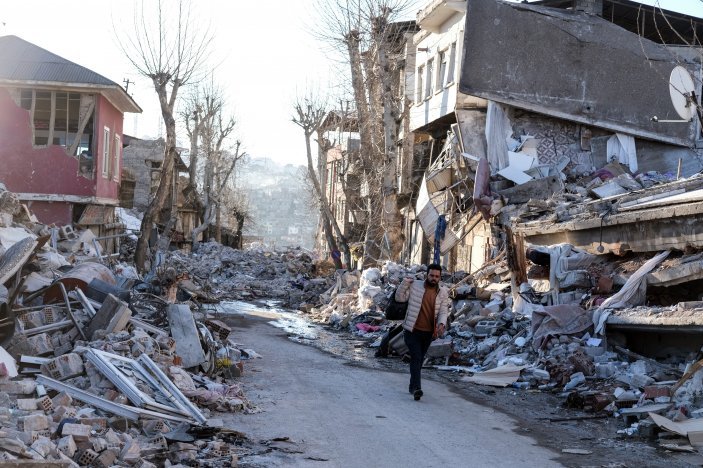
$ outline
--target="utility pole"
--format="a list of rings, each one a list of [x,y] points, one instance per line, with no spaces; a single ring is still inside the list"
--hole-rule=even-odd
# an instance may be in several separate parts
[[[125,83],[125,90],[128,94],[128,89],[130,84],[134,84],[136,83],[132,81],[129,79],[123,79],[123,83]]]

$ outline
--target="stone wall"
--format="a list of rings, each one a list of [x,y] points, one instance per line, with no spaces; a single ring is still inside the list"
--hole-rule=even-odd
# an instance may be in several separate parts
[[[160,175],[160,167],[163,161],[165,146],[163,139],[153,140],[148,140],[130,139],[127,146],[123,149],[123,168],[129,171],[133,177],[135,182],[134,189],[134,198],[133,207],[139,210],[145,210],[149,203],[151,198],[151,190],[153,182],[158,182]]]

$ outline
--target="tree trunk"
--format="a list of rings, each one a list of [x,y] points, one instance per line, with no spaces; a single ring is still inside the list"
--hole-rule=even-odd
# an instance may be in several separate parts
[[[166,129],[166,139],[164,159],[162,167],[161,178],[154,198],[146,210],[140,227],[141,235],[138,239],[135,254],[135,265],[140,272],[145,272],[149,242],[154,222],[170,194],[172,176],[175,167],[176,149],[176,124],[173,114],[173,108],[167,97],[165,85],[154,84],[160,103],[162,115]],[[174,85],[172,89],[172,98],[177,92],[178,86]]]
[[[219,202],[216,207],[216,219],[215,238],[218,243],[221,243],[222,239],[222,235],[221,214],[221,206]]]
[[[189,173],[189,181],[191,186],[194,190],[197,189],[197,160],[199,129],[200,125],[199,118],[199,112],[196,110],[194,113],[194,123],[193,130],[191,134],[190,158]]]
[[[397,203],[397,147],[398,125],[395,117],[397,105],[397,100],[394,96],[392,84],[391,67],[386,54],[386,42],[382,33],[385,29],[385,20],[379,18],[376,44],[378,48],[378,72],[380,79],[382,94],[382,105],[383,113],[382,117],[384,136],[384,158],[382,178],[382,194],[383,198],[382,217],[382,223],[389,246],[389,256],[391,260],[397,260],[401,251],[402,243],[402,222],[400,212]]]
[[[339,227],[337,222],[330,210],[326,195],[321,188],[319,179],[317,177],[313,163],[312,156],[312,152],[310,144],[310,138],[312,135],[309,130],[305,130],[304,134],[305,136],[308,172],[318,198],[320,203],[321,213],[323,220],[323,226],[325,226],[325,233],[329,248],[331,252],[339,251],[331,233],[328,233],[326,224],[332,226],[341,244],[345,258],[351,259],[351,255],[345,238]],[[338,259],[333,256],[335,260],[335,265],[341,268],[342,266]]]
[[[244,213],[240,213],[239,211],[235,211],[234,215],[237,222],[236,231],[235,230],[234,248],[242,250],[243,246],[243,227],[246,217]]]

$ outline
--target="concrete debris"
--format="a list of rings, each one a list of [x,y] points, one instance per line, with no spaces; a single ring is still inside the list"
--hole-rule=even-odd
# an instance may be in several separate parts
[[[219,428],[204,426],[216,412],[248,412],[255,409],[235,381],[245,370],[244,360],[257,356],[253,350],[240,348],[232,329],[204,303],[230,299],[278,298],[285,303],[299,305],[312,300],[331,286],[331,280],[317,277],[312,256],[301,250],[240,252],[207,242],[193,255],[173,251],[144,281],[130,264],[121,263],[109,265],[99,255],[96,236],[89,230],[73,230],[71,226],[43,226],[17,208],[18,202],[7,192],[0,189],[0,273],[4,283],[0,291],[0,400],[7,410],[0,419],[0,448],[6,459],[31,458],[48,464],[61,463],[73,466],[157,466],[197,462],[199,466],[236,466],[237,454],[230,448],[238,436]],[[179,441],[185,435],[192,443]]]
[[[693,361],[702,343],[694,340],[684,346],[674,340],[658,353],[656,348],[642,349],[654,357],[648,357],[624,347],[628,337],[640,330],[665,330],[669,333],[691,333],[703,330],[703,302],[697,299],[697,289],[674,289],[679,285],[701,279],[699,264],[703,255],[694,251],[683,253],[666,251],[653,255],[640,254],[623,257],[612,255],[594,255],[566,244],[551,246],[529,246],[526,250],[527,280],[514,292],[510,289],[511,270],[503,253],[495,255],[496,260],[470,274],[462,272],[443,275],[443,282],[449,286],[453,300],[447,337],[434,343],[442,353],[428,352],[426,365],[431,365],[441,372],[459,373],[459,380],[483,385],[506,386],[561,394],[565,407],[618,417],[628,427],[625,435],[647,437],[659,427],[648,418],[650,413],[672,418],[678,414],[703,415],[699,395],[703,388],[703,360]],[[335,284],[321,295],[322,306],[300,309],[311,319],[365,340],[370,347],[378,347],[377,357],[402,356],[407,352],[397,322],[386,321],[383,311],[396,286],[407,276],[423,278],[424,266],[405,267],[388,261],[382,268],[372,268],[359,272],[337,271]],[[627,308],[627,301],[649,305]],[[595,334],[599,319],[603,326],[603,332]],[[625,308],[608,308],[609,302]],[[607,309],[607,317],[596,313]]]
[[[246,251],[236,250],[214,242],[201,243],[196,252],[189,254],[184,251],[176,251],[168,253],[163,264],[158,267],[159,274],[154,279],[164,291],[175,283],[179,287],[183,298],[194,298],[202,303],[212,299],[223,300],[253,300],[259,298],[274,299],[280,301],[281,306],[295,308],[308,303],[316,304],[320,294],[331,287],[331,281],[325,277],[319,277],[312,253],[300,248],[288,248],[280,250],[251,249]],[[188,278],[178,275],[183,272],[188,272]]]

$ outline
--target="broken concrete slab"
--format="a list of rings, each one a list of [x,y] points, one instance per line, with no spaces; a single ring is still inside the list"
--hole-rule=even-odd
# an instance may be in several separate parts
[[[84,367],[82,358],[77,353],[70,353],[58,357],[48,362],[41,365],[41,370],[43,374],[61,381],[84,374]]]
[[[102,305],[90,322],[86,333],[89,338],[93,339],[95,332],[99,330],[104,330],[108,333],[113,333],[123,330],[127,325],[131,317],[132,313],[127,304],[111,294],[108,294]]]
[[[482,385],[501,387],[506,387],[519,379],[521,370],[527,366],[504,365],[482,372],[475,373],[473,376],[466,376],[459,379],[462,381],[476,383]]]
[[[192,312],[188,306],[184,304],[169,304],[167,311],[171,334],[176,342],[176,351],[182,360],[183,367],[188,368],[197,366],[206,361],[205,354],[200,343],[200,336],[195,323]]]

